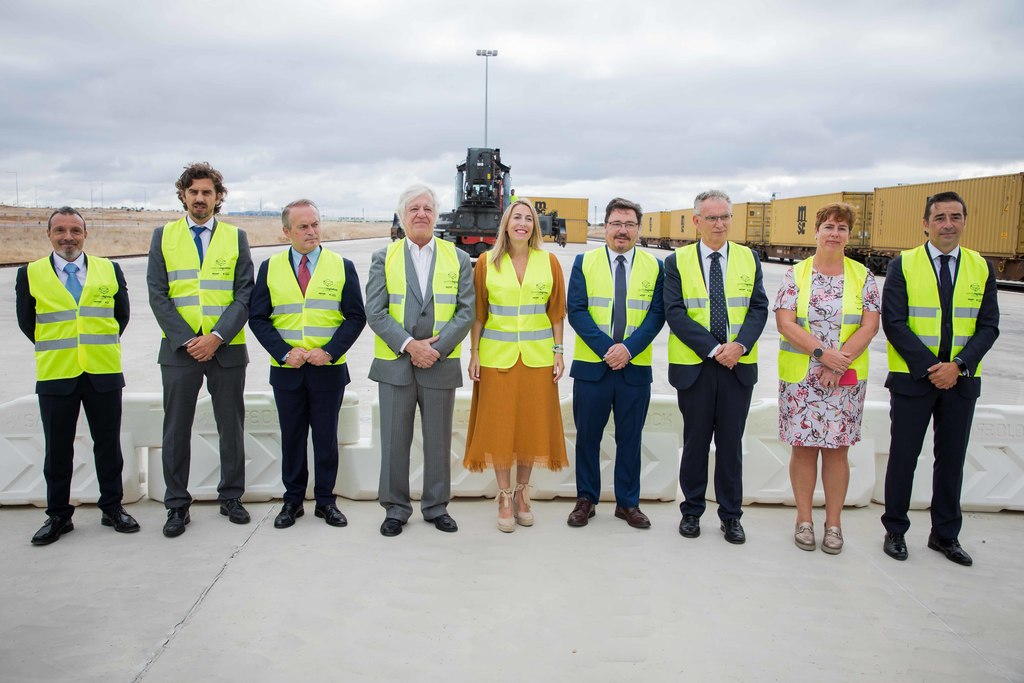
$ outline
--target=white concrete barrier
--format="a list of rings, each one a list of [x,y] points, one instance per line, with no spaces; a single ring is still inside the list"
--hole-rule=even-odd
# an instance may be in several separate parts
[[[46,506],[46,485],[43,473],[45,445],[37,397],[33,395],[20,398],[0,406],[0,505],[25,505]],[[93,444],[83,410],[77,423],[74,450],[71,504],[96,503],[100,496],[93,454]],[[122,471],[123,503],[134,503],[142,498],[145,473],[140,466],[140,457],[136,443],[125,419],[120,437],[124,465]]]

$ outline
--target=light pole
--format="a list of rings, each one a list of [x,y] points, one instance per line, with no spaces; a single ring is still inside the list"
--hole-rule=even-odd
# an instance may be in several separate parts
[[[489,58],[498,56],[498,50],[482,49],[477,49],[475,55],[485,57],[485,105],[484,128],[485,137],[484,142],[484,147],[488,148],[488,100],[489,78]]]
[[[19,193],[18,180],[18,175],[17,171],[8,171],[7,173],[15,175],[16,198],[15,205],[16,207],[20,205]]]

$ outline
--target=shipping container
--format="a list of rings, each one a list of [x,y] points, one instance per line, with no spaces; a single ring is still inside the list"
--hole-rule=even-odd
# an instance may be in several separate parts
[[[900,251],[922,244],[926,239],[922,222],[925,204],[928,197],[943,191],[954,191],[962,197],[967,207],[968,217],[960,244],[988,256],[1009,257],[1024,254],[1024,230],[1022,226],[1022,189],[1024,185],[1024,173],[1007,175],[880,188],[875,188],[874,205],[874,220],[871,245],[873,249],[891,249]]]
[[[585,220],[574,219],[566,221],[567,233],[567,243],[586,243],[588,236],[588,222]]]
[[[568,220],[581,220],[586,222],[588,218],[589,204],[588,198],[573,198],[539,197],[528,195],[522,198],[530,198],[539,214],[550,214],[557,211],[559,217]]]
[[[673,247],[683,246],[697,240],[696,228],[692,220],[693,212],[692,208],[675,210],[670,212],[670,230],[669,232],[670,242]]]
[[[770,227],[771,204],[766,202],[751,202],[733,205],[733,224],[729,239],[738,242],[747,242],[753,244],[767,243],[770,238],[769,225]]]
[[[651,211],[643,214],[641,221],[639,239],[644,246],[659,247],[667,247],[670,239],[669,235],[671,215],[670,211]]]
[[[869,244],[869,229],[871,225],[872,193],[856,192],[838,192],[829,194],[772,200],[771,217],[769,233],[771,237],[770,242],[773,247],[809,247],[812,251],[816,247],[814,229],[816,213],[823,206],[830,203],[841,202],[852,205],[857,211],[856,220],[851,232],[848,248],[865,247]]]

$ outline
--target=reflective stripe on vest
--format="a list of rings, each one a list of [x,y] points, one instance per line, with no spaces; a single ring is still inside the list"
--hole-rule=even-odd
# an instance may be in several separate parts
[[[586,282],[589,314],[597,326],[610,337],[612,336],[612,311],[614,296],[614,282],[607,247],[588,251],[583,257],[582,268]],[[634,258],[627,286],[625,337],[629,337],[642,324],[650,307],[659,270],[657,258],[637,248],[634,253]],[[604,362],[578,335],[572,358],[586,362]],[[652,344],[628,361],[637,366],[651,366],[653,357]]]
[[[450,242],[434,238],[435,255],[432,288],[434,307],[433,334],[437,335],[448,321],[452,319],[457,306],[460,268],[455,246]],[[405,302],[407,286],[405,248],[406,237],[389,245],[385,257],[385,275],[386,285],[389,296],[389,314],[403,328],[405,324]],[[375,357],[384,360],[396,360],[399,356],[379,336],[375,336],[374,345]],[[461,357],[461,340],[447,357]]]
[[[333,252],[322,248],[304,297],[293,269],[289,249],[271,257],[268,267],[267,282],[272,307],[270,319],[275,329],[290,346],[306,349],[318,349],[328,343],[344,320],[341,310],[341,298],[346,279],[343,259]],[[274,357],[270,362],[277,367],[292,368]],[[331,365],[340,365],[346,361],[345,354],[332,361]]]
[[[487,258],[487,276],[488,316],[481,334],[479,350],[480,365],[491,368],[511,368],[520,356],[527,367],[551,367],[553,363],[553,332],[551,322],[546,312],[553,285],[553,276],[549,254],[542,250],[531,250],[521,285],[510,257],[507,253],[503,255],[500,270],[496,269],[489,252],[480,258]]]
[[[861,264],[849,258],[844,258],[842,317],[839,339],[840,344],[844,343],[860,328],[863,311],[863,289],[867,274],[866,268]],[[778,360],[779,375],[782,380],[789,383],[798,383],[806,377],[810,364],[810,356],[794,347],[784,337],[780,337]],[[810,327],[807,320],[812,282],[813,256],[796,264],[793,269],[795,281],[799,292],[797,301],[796,316],[797,323],[810,334]],[[862,381],[867,379],[869,366],[867,349],[848,366],[857,372],[858,379]]]
[[[75,301],[55,272],[49,256],[28,264],[27,272],[30,292],[36,303],[35,350],[37,377],[39,381],[73,378],[85,372],[92,374],[114,374],[122,372],[118,323],[114,316],[114,296],[119,289],[113,265],[108,259],[92,256],[87,259],[86,279],[79,302]]]
[[[209,334],[213,330],[221,315],[234,300],[234,282],[235,268],[238,257],[238,227],[218,221],[200,267],[198,254],[192,233],[185,218],[164,225],[161,247],[168,276],[168,294],[181,316],[190,327],[202,334]],[[229,343],[234,344],[245,344],[244,326]]]
[[[923,245],[902,253],[901,264],[906,283],[908,304],[908,314],[907,325],[937,358],[941,336],[942,314],[936,271],[927,249]],[[987,262],[975,251],[961,247],[953,294],[953,334],[950,358],[956,357],[974,334],[989,271]],[[906,362],[891,344],[887,342],[888,363],[890,372],[910,372]],[[974,376],[981,376],[980,362]]]
[[[746,316],[753,290],[756,273],[755,257],[749,248],[729,241],[725,286],[725,292],[729,322],[728,341],[734,341],[741,328]],[[682,295],[689,317],[706,329],[710,329],[709,298],[701,267],[698,242],[675,250],[677,268],[680,275]],[[674,364],[693,365],[701,363],[703,359],[679,339],[673,332],[669,335],[669,363]],[[757,342],[738,362],[746,364],[757,364]]]

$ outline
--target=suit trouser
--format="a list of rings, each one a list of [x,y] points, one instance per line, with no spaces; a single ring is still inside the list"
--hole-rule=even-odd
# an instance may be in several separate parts
[[[191,440],[196,404],[204,376],[207,380],[218,432],[221,473],[218,489],[219,501],[243,496],[245,483],[244,424],[244,387],[246,366],[222,367],[214,360],[181,366],[162,365],[164,419],[162,460],[166,487],[165,506],[169,509],[190,505],[192,498],[188,491],[191,454]]]
[[[927,430],[928,422],[934,418],[934,458],[932,484],[931,516],[932,532],[942,540],[958,537],[962,524],[960,501],[964,465],[976,399],[962,397],[955,388],[947,390],[933,389],[921,396],[911,396],[890,392],[891,443],[885,481],[885,511],[881,519],[888,532],[905,534],[911,526],[908,515],[914,474]]]
[[[651,385],[632,385],[626,382],[621,371],[607,371],[599,381],[586,381],[575,377],[573,387],[573,413],[576,430],[575,461],[577,496],[598,503],[601,488],[600,447],[610,413],[614,413],[615,439],[616,447],[614,471],[614,485],[616,504],[621,507],[637,507],[639,503],[642,432],[646,419],[651,393]]]
[[[431,520],[447,512],[447,506],[451,496],[451,446],[455,390],[451,389],[439,389],[423,387],[414,382],[403,386],[378,382],[379,396],[381,448],[382,459],[379,488],[379,502],[387,510],[386,517],[407,521],[412,513],[409,478],[411,449],[416,406],[420,411],[423,446],[423,491],[421,499],[421,511],[425,519]]]
[[[282,478],[285,488],[284,501],[301,505],[304,498],[309,476],[308,467],[307,438],[312,431],[314,462],[314,497],[317,505],[326,505],[336,502],[334,491],[337,478],[339,459],[338,436],[339,411],[344,397],[344,386],[336,390],[320,391],[310,391],[305,385],[295,389],[273,388],[280,423],[282,444]]]
[[[47,515],[72,516],[75,508],[69,503],[73,470],[74,443],[80,407],[84,407],[93,443],[94,459],[100,493],[98,508],[109,513],[121,506],[123,494],[122,474],[123,459],[120,443],[120,430],[122,411],[122,388],[101,392],[96,391],[89,379],[82,374],[71,394],[62,396],[41,394],[38,397],[45,440],[45,453],[43,471],[47,486]]]
[[[734,371],[726,368],[716,361],[705,361],[696,381],[688,389],[677,392],[678,403],[683,417],[683,450],[680,465],[680,486],[685,498],[680,507],[682,514],[700,517],[706,509],[709,452],[712,437],[716,448],[716,461],[714,481],[719,516],[721,520],[738,519],[742,516],[742,438],[754,387],[742,385]]]

